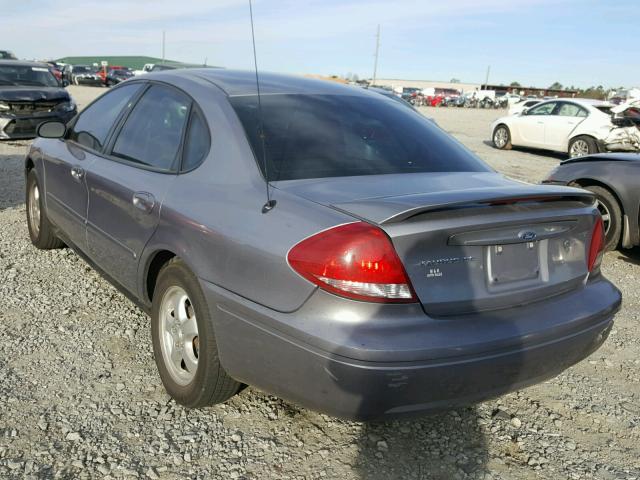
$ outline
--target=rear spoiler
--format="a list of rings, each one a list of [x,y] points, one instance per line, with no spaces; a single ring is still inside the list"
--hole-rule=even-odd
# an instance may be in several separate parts
[[[379,224],[388,224],[401,222],[409,218],[423,213],[462,208],[523,203],[534,203],[558,201],[568,201],[579,202],[586,206],[593,205],[595,196],[586,190],[570,187],[546,185],[524,185],[511,187],[495,187],[461,190],[456,190],[366,199],[334,204],[333,208],[361,219]]]

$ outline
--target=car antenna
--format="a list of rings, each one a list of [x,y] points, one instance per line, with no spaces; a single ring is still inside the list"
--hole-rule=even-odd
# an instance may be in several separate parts
[[[261,141],[262,155],[265,179],[267,202],[263,205],[262,210],[263,214],[267,213],[275,207],[277,201],[270,199],[270,189],[268,171],[268,167],[266,155],[264,128],[259,77],[258,69],[256,48],[252,6],[252,0],[249,0],[250,15],[252,38],[255,71],[258,105],[259,134]]]

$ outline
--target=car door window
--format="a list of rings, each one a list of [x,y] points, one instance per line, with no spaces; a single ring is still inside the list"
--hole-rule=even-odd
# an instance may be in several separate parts
[[[586,117],[587,113],[585,109],[575,104],[571,103],[562,103],[558,111],[557,115],[565,117]]]
[[[527,111],[527,115],[551,115],[557,104],[557,102],[550,102],[544,104],[533,107]]]
[[[101,150],[113,125],[125,107],[130,107],[136,94],[144,86],[139,83],[133,83],[112,90],[100,98],[81,113],[76,121],[70,134],[70,140],[74,141],[84,146],[97,151]]]
[[[160,170],[167,171],[174,170],[184,130],[189,113],[191,102],[187,96],[172,88],[154,84],[141,98],[131,112],[119,134],[112,150],[112,155],[133,162]]]
[[[199,110],[194,108],[192,112],[188,130],[185,139],[185,143],[183,153],[182,171],[188,171],[197,167],[202,161],[210,149],[210,138],[209,129],[204,119],[202,114]]]

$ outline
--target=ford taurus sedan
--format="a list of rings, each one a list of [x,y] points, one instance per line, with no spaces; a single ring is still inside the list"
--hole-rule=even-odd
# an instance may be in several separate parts
[[[26,159],[27,222],[32,243],[39,248],[72,247],[150,315],[155,359],[165,388],[176,401],[191,408],[226,401],[246,383],[316,410],[344,418],[367,419],[413,414],[473,403],[548,379],[589,355],[606,340],[622,296],[600,273],[604,228],[591,192],[562,186],[532,186],[509,180],[495,172],[431,122],[397,102],[373,92],[315,80],[268,74],[260,76],[261,98],[256,95],[255,73],[207,69],[164,72],[126,81],[96,100],[68,124],[44,123]]]

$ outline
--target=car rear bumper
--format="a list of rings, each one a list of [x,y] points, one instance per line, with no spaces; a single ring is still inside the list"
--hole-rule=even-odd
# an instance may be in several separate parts
[[[556,310],[557,317],[552,328],[540,308],[539,319],[544,326],[536,335],[518,330],[522,324],[516,317],[492,334],[493,341],[476,334],[479,341],[473,345],[462,339],[457,349],[438,349],[434,343],[415,360],[397,361],[399,351],[406,354],[409,345],[403,335],[388,335],[374,345],[365,333],[358,334],[359,328],[353,328],[351,335],[337,340],[344,344],[361,344],[363,350],[374,349],[376,361],[368,361],[347,356],[309,339],[303,330],[309,321],[322,322],[304,307],[296,313],[281,314],[250,303],[206,282],[201,282],[213,313],[220,356],[223,365],[232,377],[306,407],[338,417],[356,420],[367,420],[425,413],[471,404],[531,385],[555,376],[595,351],[607,338],[620,302],[620,293],[605,280],[553,300],[564,305],[566,310]],[[415,332],[412,336],[426,339],[421,343],[428,344],[429,330],[438,338],[435,322],[458,323],[461,338],[468,336],[469,322],[483,321],[487,314],[474,319],[470,317],[433,321],[423,314],[424,334]],[[597,311],[591,311],[582,304],[590,295],[608,295]],[[279,321],[283,316],[295,318],[299,326],[298,336]],[[328,318],[325,332],[336,335]],[[521,306],[521,315],[530,315],[533,311]],[[509,318],[509,313],[501,312],[499,322]]]
[[[0,115],[0,140],[32,139],[36,137],[36,130],[39,124],[44,122],[53,120],[67,123],[76,115],[77,111],[73,111],[64,113],[48,113],[45,115],[40,114],[31,116]]]

